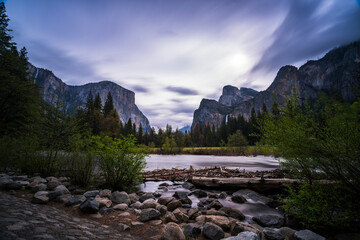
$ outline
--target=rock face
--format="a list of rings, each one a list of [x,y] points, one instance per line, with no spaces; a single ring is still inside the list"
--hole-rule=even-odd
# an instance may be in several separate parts
[[[272,84],[264,91],[257,93],[255,90],[228,86],[223,87],[223,94],[218,101],[206,99],[202,100],[199,107],[194,113],[192,128],[197,124],[201,126],[208,124],[218,126],[229,117],[236,117],[241,114],[246,119],[250,119],[252,108],[256,112],[260,112],[264,103],[270,111],[274,102],[283,103],[287,96],[292,95],[294,88],[300,99],[316,99],[320,94],[324,94],[332,96],[339,96],[346,101],[353,101],[357,99],[358,93],[355,87],[359,85],[358,75],[358,71],[360,59],[360,40],[348,45],[337,48],[329,52],[322,58],[316,61],[309,61],[298,69],[293,66],[285,66],[280,69]]]
[[[69,107],[82,106],[86,103],[86,100],[90,90],[95,98],[98,92],[104,105],[108,92],[112,93],[114,106],[118,113],[122,122],[126,123],[130,117],[132,121],[137,127],[141,123],[144,130],[150,131],[150,123],[146,117],[135,104],[135,93],[116,84],[116,83],[109,81],[103,81],[96,83],[90,83],[79,86],[71,86],[66,84],[60,79],[54,75],[51,71],[33,66],[34,65],[29,64],[29,73],[35,78],[35,82],[41,86],[41,94],[46,101],[51,102],[54,96],[58,95],[63,97]]]

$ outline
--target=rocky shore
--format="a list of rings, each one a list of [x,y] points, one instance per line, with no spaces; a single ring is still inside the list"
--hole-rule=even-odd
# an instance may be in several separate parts
[[[208,239],[267,240],[298,239],[305,240],[316,239],[321,240],[325,238],[309,230],[302,230],[296,229],[293,219],[282,212],[281,208],[282,204],[277,195],[271,196],[264,196],[248,189],[244,189],[233,192],[209,191],[197,189],[189,182],[184,182],[177,191],[174,184],[167,183],[160,184],[156,192],[142,192],[131,193],[102,189],[84,190],[72,185],[70,179],[65,177],[52,177],[42,178],[38,176],[32,177],[9,172],[0,174],[1,201],[0,205],[1,213],[1,232],[0,239],[165,239]],[[252,204],[267,210],[262,213],[252,214],[238,209]],[[28,200],[18,198],[11,195],[19,196]]]

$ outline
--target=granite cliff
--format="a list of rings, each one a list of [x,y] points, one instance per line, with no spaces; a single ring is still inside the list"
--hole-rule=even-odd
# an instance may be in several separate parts
[[[299,68],[292,66],[285,66],[280,69],[271,85],[265,90],[257,93],[253,90],[246,89],[247,94],[241,93],[242,88],[238,89],[231,86],[225,86],[222,95],[218,101],[214,100],[203,99],[199,107],[194,113],[192,128],[196,123],[202,125],[208,123],[211,125],[219,126],[223,120],[228,116],[235,116],[242,115],[246,120],[250,117],[252,109],[259,113],[264,103],[271,111],[274,100],[281,104],[292,92],[295,89],[301,100],[318,98],[319,94],[324,94],[332,96],[336,95],[346,101],[353,101],[360,97],[356,87],[360,85],[358,75],[360,63],[360,41],[359,41],[329,51],[322,59],[309,61]]]
[[[104,81],[96,83],[90,83],[79,86],[71,86],[66,84],[60,79],[55,76],[51,71],[36,67],[30,64],[29,69],[30,74],[35,78],[35,82],[41,86],[41,94],[46,101],[51,101],[54,96],[62,96],[69,106],[83,106],[90,91],[91,91],[94,97],[98,92],[104,105],[108,92],[112,94],[115,107],[123,123],[127,122],[129,118],[138,126],[142,124],[144,130],[150,131],[151,126],[148,120],[135,104],[135,93],[118,85],[115,83],[108,81]]]

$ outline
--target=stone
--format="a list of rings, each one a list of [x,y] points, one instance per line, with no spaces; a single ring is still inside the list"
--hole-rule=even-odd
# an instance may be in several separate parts
[[[191,207],[192,203],[192,202],[190,198],[187,197],[185,198],[180,199],[181,203],[186,205],[190,205]]]
[[[200,225],[196,223],[189,223],[191,224],[186,224],[184,227],[184,235],[189,238],[197,238],[201,233],[202,229]]]
[[[209,209],[211,210],[206,210],[202,212],[206,214],[204,215],[212,215],[223,216],[227,216],[227,214],[225,212],[216,210],[214,209]]]
[[[168,211],[172,211],[176,209],[177,208],[183,207],[182,206],[182,205],[181,201],[177,200],[175,200],[171,201],[171,202],[167,204],[167,207]]]
[[[129,208],[127,204],[123,203],[121,204],[117,204],[114,206],[113,207],[114,210],[123,211],[129,210],[127,209]]]
[[[198,201],[198,206],[201,207],[203,207],[211,203],[217,199],[209,198],[205,198],[207,199],[200,199],[199,203]]]
[[[130,226],[127,225],[122,223],[119,223],[118,227],[119,225],[119,230],[122,232],[126,231],[130,231]]]
[[[108,208],[112,205],[112,201],[107,198],[103,198],[98,195],[95,198],[95,199],[99,204],[100,209],[101,207],[106,206]]]
[[[94,214],[92,213],[97,213],[99,209],[99,204],[94,198],[90,198],[88,199],[82,203],[81,203],[79,207],[82,212],[87,213]]]
[[[49,182],[54,181],[60,182],[58,179],[58,178],[50,176],[51,177],[47,177],[46,180],[47,181]]]
[[[211,240],[219,240],[223,238],[224,238],[225,235],[223,230],[222,229],[222,228],[215,224],[210,222],[206,222],[203,227],[203,235]]]
[[[86,197],[82,195],[76,195],[78,196],[73,196],[67,200],[67,203],[66,201],[65,206],[70,206],[82,203],[82,202],[86,201]]]
[[[111,200],[115,203],[117,204],[124,203],[128,205],[130,205],[131,202],[129,196],[126,192],[122,191],[123,192],[116,191],[112,193]]]
[[[131,203],[135,203],[135,202],[139,201],[139,196],[135,193],[130,193],[132,194],[128,194],[130,199]]]
[[[225,238],[222,240],[259,240],[259,239],[258,235],[252,232],[246,231],[239,233],[238,235],[234,237]]]
[[[218,199],[219,197],[220,196],[216,193],[209,192],[208,194],[207,194],[209,198],[211,198]]]
[[[179,209],[175,209],[173,212],[173,213],[176,218],[180,223],[184,223],[188,221],[189,219],[189,217],[185,214],[178,208]]]
[[[231,228],[230,232],[232,236],[235,236],[244,231],[245,231],[245,229],[241,223],[237,222],[233,223],[235,224],[231,224]]]
[[[158,203],[162,205],[166,205],[173,200],[174,200],[174,198],[169,196],[163,196],[158,199]]]
[[[189,193],[185,191],[177,191],[173,194],[173,198],[174,197],[177,199],[182,199],[187,198],[187,197]]]
[[[33,182],[38,183],[47,183],[47,180],[39,176],[36,176],[31,178],[28,180],[32,183],[35,183]]]
[[[158,205],[157,207],[156,205],[156,210],[158,210],[161,214],[161,216],[164,216],[167,212],[167,207],[163,205]]]
[[[162,224],[162,220],[152,220],[148,222],[150,223],[150,224],[154,226],[157,226]]]
[[[99,196],[103,198],[105,198],[105,197],[110,199],[111,197],[111,190],[107,189],[103,189],[105,190],[101,190],[99,193]]]
[[[182,185],[183,188],[190,190],[192,190],[196,188],[192,183],[188,182],[184,182]]]
[[[261,216],[256,216],[251,219],[253,220],[261,226],[264,227],[280,228],[281,227],[284,225],[284,218],[280,216],[276,215],[259,215]]]
[[[201,214],[198,208],[193,208],[189,209],[188,213],[189,219],[193,220],[197,218],[196,217],[200,216]]]
[[[122,217],[127,217],[131,215],[129,212],[124,212],[122,213],[121,213],[117,216]]]
[[[5,185],[5,189],[8,190],[20,190],[23,186],[20,182],[16,181],[8,181]]]
[[[62,191],[63,194],[70,194],[70,192],[64,185],[60,185],[56,187],[55,186],[54,191]]]
[[[144,225],[144,223],[135,221],[130,223],[132,224],[130,225],[135,226],[140,226]]]
[[[237,235],[241,232],[245,231],[252,232],[259,236],[262,234],[262,229],[259,225],[255,224],[252,224],[241,222],[234,220],[230,222],[231,228],[231,235],[235,236]]]
[[[171,212],[167,212],[164,217],[164,223],[173,222],[178,223],[178,221],[174,214]]]
[[[154,195],[151,193],[147,193],[143,194],[143,195],[139,197],[139,200],[141,203],[148,199],[153,198],[151,199],[155,199]]]
[[[167,223],[163,231],[161,236],[161,240],[185,240],[185,236],[181,229],[176,223],[170,222],[171,223]]]
[[[103,206],[103,208],[102,206],[99,212],[104,215],[107,215],[112,213],[115,212],[115,209],[106,207],[107,206]]]
[[[263,230],[264,236],[265,234],[266,239],[271,240],[284,240],[284,236],[280,233],[279,232],[277,229],[273,228],[264,228]]]
[[[55,202],[66,203],[68,200],[69,199],[72,197],[70,194],[64,194],[66,195],[61,195],[55,198],[54,200]]]
[[[50,180],[47,184],[47,189],[49,190],[53,190],[58,186],[63,184],[59,181],[55,180],[51,181]]]
[[[48,197],[50,201],[54,200],[58,197],[64,195],[63,191],[59,190],[60,191],[52,191],[48,193],[47,197]]]
[[[209,209],[213,208],[217,210],[218,210],[224,206],[217,200],[215,200],[211,202],[207,207],[207,209]]]
[[[203,198],[207,197],[207,193],[205,191],[198,189],[191,192],[191,193],[198,198]]]
[[[307,230],[302,230],[295,232],[294,237],[294,239],[299,240],[326,240],[326,238],[311,231],[306,229]]]
[[[230,229],[230,221],[227,217],[223,216],[210,215],[206,215],[205,218],[205,222],[211,222],[217,225],[223,229],[225,231],[231,230]]]
[[[31,202],[33,203],[40,204],[44,204],[48,202],[49,202],[49,198],[47,197],[48,193],[47,191],[39,191],[35,193],[33,197]]]
[[[231,199],[232,201],[236,203],[241,203],[239,204],[244,203],[247,201],[243,196],[239,195],[234,195],[236,196],[232,196]]]
[[[29,181],[25,181],[17,180],[16,182],[22,185],[22,187],[26,187],[30,184]]]
[[[159,204],[153,199],[152,198],[145,200],[142,204],[140,208],[140,209],[155,208],[157,208],[155,207]]]
[[[73,189],[72,193],[76,195],[81,195],[85,193],[86,191],[83,189],[82,189],[77,188]]]
[[[67,182],[71,180],[67,177],[60,177],[59,176],[58,181],[63,182]]]
[[[294,237],[294,233],[295,235],[296,230],[292,229],[288,227],[282,227],[278,230],[281,235],[283,235],[286,240],[291,239],[295,238]]]
[[[227,195],[227,193],[226,192],[222,192],[219,194],[219,198],[222,199],[226,199]]]
[[[151,221],[149,220],[159,219],[161,215],[161,213],[155,209],[151,208],[147,208],[149,209],[143,209],[140,214],[140,221],[142,222]]]
[[[136,209],[140,209],[142,204],[138,201],[130,205],[130,207]]]
[[[165,182],[158,185],[160,186],[163,187],[161,186],[167,187],[171,185]]]
[[[223,207],[218,210],[221,211],[225,213],[226,213],[227,216],[241,221],[245,219],[245,217],[243,213],[239,210],[235,208],[229,207]]]
[[[88,191],[83,194],[86,198],[95,197],[99,194],[100,191],[98,190],[90,190],[92,191]]]
[[[47,187],[47,185],[43,183],[38,184],[36,183],[32,188],[31,186],[31,191],[37,193],[35,192],[42,191],[46,191]]]

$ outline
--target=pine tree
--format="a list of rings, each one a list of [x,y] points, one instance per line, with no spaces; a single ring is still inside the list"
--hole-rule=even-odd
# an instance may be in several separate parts
[[[96,109],[100,111],[102,110],[102,103],[99,93],[97,93],[97,94],[94,101],[94,109]]]
[[[104,106],[103,112],[105,117],[107,117],[114,108],[113,99],[113,98],[110,92],[109,92],[106,99]]]

